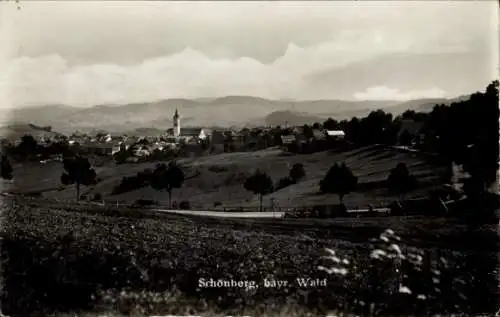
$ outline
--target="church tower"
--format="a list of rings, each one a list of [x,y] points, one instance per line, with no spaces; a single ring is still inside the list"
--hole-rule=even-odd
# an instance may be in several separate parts
[[[180,118],[177,108],[173,117],[173,133],[176,138],[180,136]]]

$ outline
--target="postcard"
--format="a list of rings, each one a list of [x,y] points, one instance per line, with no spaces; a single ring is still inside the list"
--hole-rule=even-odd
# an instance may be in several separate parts
[[[170,1],[19,1],[0,2],[0,94],[1,316],[458,316],[491,316],[498,312],[499,138],[498,9],[495,1]]]

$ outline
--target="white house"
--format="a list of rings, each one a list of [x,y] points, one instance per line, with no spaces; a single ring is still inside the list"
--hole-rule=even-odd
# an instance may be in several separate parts
[[[331,138],[343,139],[345,136],[345,135],[344,131],[340,130],[326,130],[326,135]]]

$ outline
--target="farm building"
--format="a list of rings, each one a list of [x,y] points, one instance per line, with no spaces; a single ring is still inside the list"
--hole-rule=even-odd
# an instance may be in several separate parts
[[[326,130],[326,133],[327,137],[332,138],[342,139],[346,136],[345,135],[344,131],[340,130]]]

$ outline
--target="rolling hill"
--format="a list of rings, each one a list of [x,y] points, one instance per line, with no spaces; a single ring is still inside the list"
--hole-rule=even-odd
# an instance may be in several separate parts
[[[122,133],[139,129],[157,129],[164,130],[172,125],[171,117],[175,109],[179,109],[183,126],[233,126],[240,127],[272,124],[272,125],[312,123],[318,121],[323,121],[329,117],[333,117],[337,119],[348,119],[354,116],[363,116],[376,109],[383,109],[397,114],[409,109],[426,111],[431,109],[434,104],[441,103],[449,104],[454,100],[442,99],[422,99],[405,102],[387,100],[377,101],[314,100],[304,101],[282,100],[270,100],[261,98],[244,96],[229,96],[215,99],[171,99],[152,102],[121,105],[101,105],[88,108],[78,108],[66,106],[56,105],[14,109],[3,115],[5,122],[9,124],[16,122],[21,123],[33,123],[40,126],[52,126],[53,130],[63,133],[70,133],[76,130],[86,132],[101,128],[111,132]]]
[[[342,153],[321,152],[307,155],[291,155],[278,149],[270,149],[253,152],[225,153],[193,159],[187,158],[178,161],[188,178],[180,189],[174,191],[173,198],[178,201],[189,200],[193,208],[212,208],[214,203],[219,202],[224,206],[241,206],[256,207],[260,204],[258,197],[242,187],[246,177],[258,168],[268,173],[276,184],[280,178],[287,176],[290,166],[296,163],[302,163],[306,171],[305,179],[296,184],[284,188],[264,197],[264,203],[268,206],[271,198],[277,199],[281,206],[328,204],[338,204],[338,197],[334,195],[319,195],[319,182],[334,162],[345,162],[359,178],[360,189],[346,197],[345,201],[349,208],[360,206],[386,204],[398,198],[388,194],[383,185],[377,184],[385,180],[390,170],[399,162],[405,162],[411,171],[421,181],[422,187],[408,194],[407,198],[425,197],[429,189],[437,183],[442,169],[413,154],[372,146]],[[74,185],[59,191],[60,175],[63,169],[61,162],[50,162],[44,165],[36,164],[16,164],[14,168],[15,182],[8,190],[21,193],[34,192],[42,192],[44,197],[73,200],[75,195]],[[115,165],[109,162],[95,167],[101,182],[95,186],[84,188],[81,193],[92,195],[99,192],[108,201],[127,201],[132,202],[138,199],[153,199],[164,203],[168,201],[168,194],[147,187],[112,196],[111,192],[124,176],[132,176],[148,167],[154,169],[156,162],[136,164]]]
[[[42,137],[45,138],[52,138],[58,135],[61,135],[61,133],[50,130],[46,128],[31,124],[13,124],[0,127],[0,138],[4,138],[10,141],[20,140],[23,136],[27,134],[31,135],[35,138],[38,139]]]

